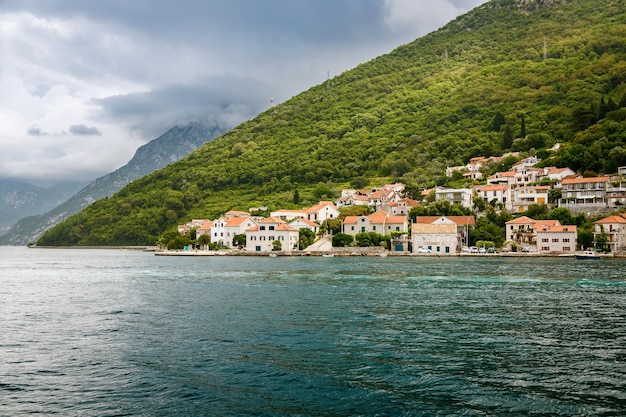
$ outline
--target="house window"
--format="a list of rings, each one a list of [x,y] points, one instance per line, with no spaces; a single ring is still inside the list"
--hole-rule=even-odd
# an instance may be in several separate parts
[[[255,251],[260,252],[261,250],[261,246],[255,246]]]
[[[275,230],[275,226],[269,226],[269,230]]]
[[[550,248],[547,246],[545,246],[540,249],[543,251],[550,251]]]
[[[559,241],[559,239],[557,238],[553,238],[552,241],[554,243],[558,243]]]
[[[445,249],[445,253],[450,253],[450,247],[446,246]]]
[[[571,251],[571,248],[567,246],[565,246],[564,248],[563,246],[563,251]]]
[[[353,226],[351,226],[351,230],[354,231],[355,229],[355,227]]]
[[[549,239],[547,238],[542,238],[542,242],[544,243],[548,243],[549,241]]]
[[[569,243],[570,241],[570,239],[568,238],[563,238],[562,242],[565,243]]]
[[[266,231],[266,227],[264,226],[260,226],[260,230],[264,231],[265,229]]]
[[[376,231],[376,226],[373,226],[372,229],[374,231]]]

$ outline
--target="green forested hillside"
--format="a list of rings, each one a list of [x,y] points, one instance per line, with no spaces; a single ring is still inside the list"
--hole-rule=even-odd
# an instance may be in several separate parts
[[[626,0],[494,0],[459,18],[439,30],[314,87],[226,133],[184,159],[132,183],[109,199],[101,200],[46,233],[38,243],[44,245],[76,245],[154,244],[160,233],[193,217],[214,217],[229,209],[246,209],[251,206],[288,207],[293,203],[293,193],[298,190],[301,205],[331,195],[333,188],[338,189],[357,178],[379,186],[381,181],[403,181],[411,191],[437,183],[448,165],[458,165],[477,155],[497,155],[507,150],[536,151],[547,157],[545,149],[560,141],[562,149],[545,162],[585,172],[612,172],[626,161]]]

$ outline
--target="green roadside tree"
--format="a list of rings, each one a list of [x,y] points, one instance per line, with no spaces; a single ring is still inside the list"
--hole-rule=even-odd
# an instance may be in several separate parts
[[[338,233],[333,235],[332,242],[332,246],[337,247],[347,247],[351,246],[354,242],[354,236],[348,234],[342,233]]]

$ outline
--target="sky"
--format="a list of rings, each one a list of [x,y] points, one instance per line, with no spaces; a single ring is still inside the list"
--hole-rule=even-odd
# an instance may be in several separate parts
[[[487,0],[105,0],[0,0],[0,178],[16,178],[40,185],[69,180],[88,182],[127,164],[138,147],[156,138],[175,125],[196,121],[224,129],[229,129],[267,109],[272,101],[278,104],[317,84],[435,30]]]

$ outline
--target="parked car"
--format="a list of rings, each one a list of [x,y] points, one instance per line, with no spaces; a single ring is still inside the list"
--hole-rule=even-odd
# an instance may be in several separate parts
[[[478,247],[474,246],[473,246],[468,249],[470,249],[470,253],[479,253]]]
[[[469,247],[465,246],[462,246],[461,252],[465,253],[469,253],[470,251]]]
[[[487,253],[492,254],[496,253],[495,249],[492,247],[491,247],[487,249]]]
[[[430,253],[432,252],[431,249],[422,247],[423,246],[419,246],[417,252],[418,253]]]
[[[530,251],[531,250],[527,247],[523,247],[521,251],[521,252],[525,253],[529,253]]]
[[[479,248],[478,252],[481,254],[486,254],[487,252],[485,248],[484,247],[480,247],[482,248]]]

